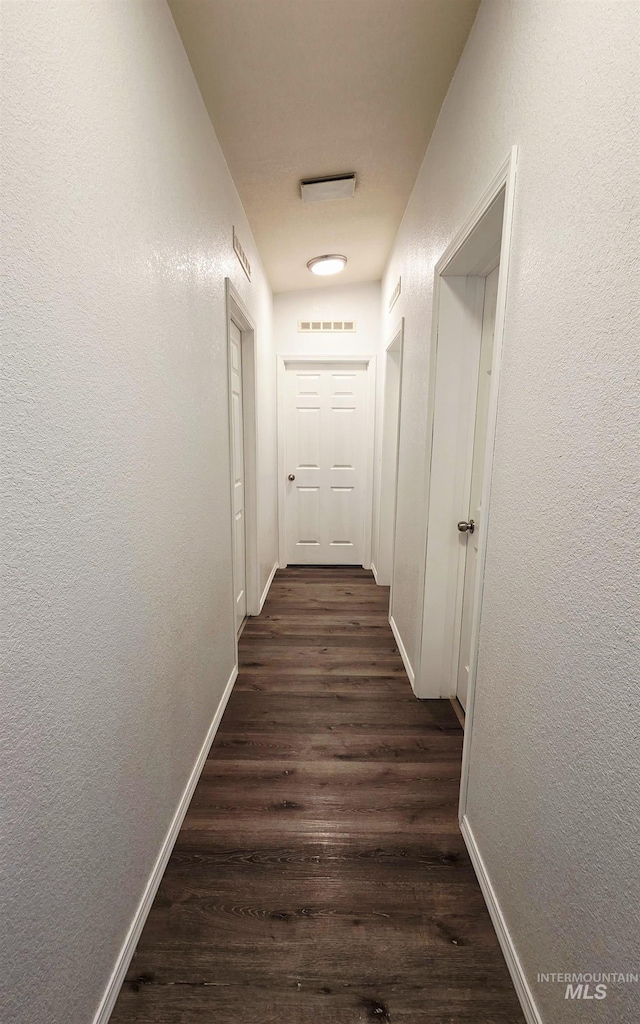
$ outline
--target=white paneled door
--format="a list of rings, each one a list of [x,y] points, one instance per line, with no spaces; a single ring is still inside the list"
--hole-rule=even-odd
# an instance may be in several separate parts
[[[464,531],[467,547],[466,552],[457,684],[457,698],[466,711],[470,671],[472,630],[475,605],[475,596],[478,554],[478,543],[482,513],[481,502],[484,474],[488,419],[489,397],[495,326],[499,267],[486,277],[475,421],[468,522],[472,528]]]
[[[291,564],[364,564],[365,515],[371,515],[371,509],[367,509],[367,471],[368,373],[366,363],[288,362],[285,371],[283,413],[286,482],[285,499],[285,538],[287,562]]]
[[[247,614],[246,577],[245,493],[244,432],[242,371],[242,335],[236,324],[230,320],[230,374],[231,420],[233,527],[233,569],[236,629],[239,630]]]

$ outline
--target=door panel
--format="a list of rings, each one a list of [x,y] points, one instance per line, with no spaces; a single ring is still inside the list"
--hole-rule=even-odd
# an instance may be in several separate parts
[[[285,516],[286,552],[288,562],[294,564],[362,564],[364,544],[364,494],[366,467],[367,373],[366,364],[312,364],[288,363],[285,372],[285,433],[286,473],[296,478],[286,482]]]
[[[457,696],[462,706],[466,710],[471,652],[471,633],[474,613],[479,533],[482,514],[481,502],[484,472],[487,425],[497,298],[498,272],[497,268],[486,278],[479,366],[469,507],[469,519],[474,519],[474,532],[465,534],[467,547],[465,565],[457,688]]]
[[[331,408],[330,432],[330,449],[329,454],[331,469],[353,469],[357,454],[358,437],[357,432],[357,426],[354,422],[356,415],[356,408],[335,408]]]
[[[240,330],[232,320],[230,324],[231,400],[233,491],[233,549],[234,569],[233,573],[235,594],[236,627],[238,631],[247,613],[246,580],[245,494],[244,439],[244,428],[242,398],[242,338]]]
[[[300,465],[311,469],[320,469],[320,408],[310,408],[304,407],[297,409],[297,452]]]

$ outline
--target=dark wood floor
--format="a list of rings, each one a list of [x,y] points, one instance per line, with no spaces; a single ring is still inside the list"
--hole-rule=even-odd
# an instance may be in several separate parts
[[[414,699],[387,621],[388,590],[376,586],[370,573],[358,568],[288,569],[278,572],[262,615],[248,622],[240,642],[240,674],[114,1011],[111,1024],[350,1024],[373,1021],[400,1024],[520,1024],[524,1020],[457,825],[457,808],[462,732],[449,702]]]

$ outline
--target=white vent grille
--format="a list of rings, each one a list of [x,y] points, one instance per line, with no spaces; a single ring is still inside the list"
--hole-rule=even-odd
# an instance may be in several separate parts
[[[251,266],[248,258],[245,253],[243,248],[240,243],[236,234],[234,226],[233,231],[233,248],[244,271],[248,279],[251,280]]]
[[[302,320],[298,322],[298,333],[351,333],[356,332],[356,324],[355,320],[344,320],[340,321],[326,320]]]
[[[399,278],[397,283],[390,297],[388,307],[390,313],[398,299],[401,293],[401,278]]]

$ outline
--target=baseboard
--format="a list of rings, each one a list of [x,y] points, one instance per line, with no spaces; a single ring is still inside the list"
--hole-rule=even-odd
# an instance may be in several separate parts
[[[513,941],[507,926],[470,825],[466,816],[463,816],[460,827],[475,871],[500,945],[508,967],[527,1024],[542,1024],[542,1019],[536,1005]]]
[[[460,725],[463,730],[465,730],[466,714],[459,701],[456,697],[450,697],[449,699]]]
[[[389,617],[389,623],[398,647],[403,663],[412,687],[414,689],[415,679],[415,674],[407,654],[404,644],[402,640],[397,626],[391,614]]]
[[[380,573],[372,561],[371,565],[371,569],[373,573],[375,581],[378,586],[390,587],[391,581],[387,582],[380,578]]]
[[[267,582],[260,599],[259,608],[259,613],[261,612],[267,597],[274,578],[279,566],[278,562],[276,561],[272,569]]]
[[[227,683],[204,741],[172,821],[137,909],[94,1019],[93,1024],[107,1024],[112,1013],[127,971],[172,851],[190,802],[204,766],[208,752],[218,728],[238,674],[238,667],[235,666]]]

